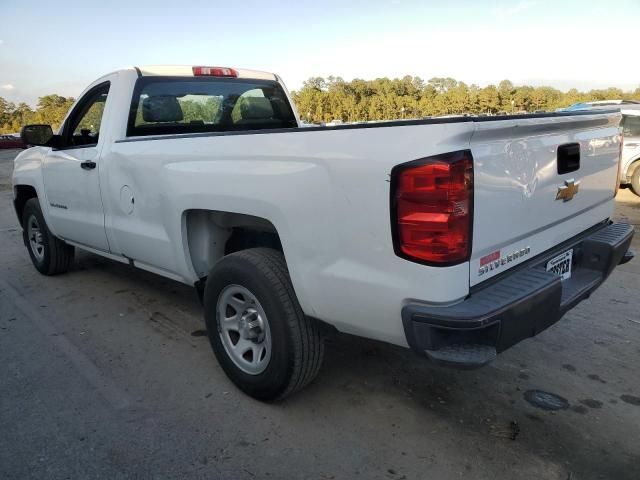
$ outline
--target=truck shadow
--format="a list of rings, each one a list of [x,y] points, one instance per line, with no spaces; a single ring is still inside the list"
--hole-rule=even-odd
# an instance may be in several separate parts
[[[292,419],[313,415],[340,429],[362,431],[371,428],[388,433],[389,448],[415,448],[429,450],[432,456],[446,445],[461,452],[473,452],[473,457],[501,461],[501,454],[511,462],[521,459],[530,462],[532,458],[560,469],[564,478],[640,478],[640,468],[628,449],[599,438],[585,440],[584,429],[598,412],[579,403],[576,398],[570,398],[571,408],[552,412],[537,409],[524,400],[526,390],[542,389],[560,372],[537,364],[539,374],[533,379],[528,364],[541,363],[535,344],[545,341],[544,336],[526,342],[501,355],[496,362],[480,370],[460,371],[437,367],[408,349],[336,332],[327,338],[325,360],[318,379],[305,390],[278,404],[258,407],[268,412],[274,409],[288,411]],[[203,325],[201,307],[193,288],[140,270],[80,251],[74,267],[75,274],[99,270],[104,277],[104,295],[130,295],[134,303],[148,312],[162,312],[186,334],[192,335],[193,325]],[[255,402],[243,397],[242,406],[256,408]]]
[[[562,478],[640,478],[640,467],[629,451],[611,444],[603,438],[596,437],[585,440],[585,425],[600,420],[602,403],[594,400],[578,400],[573,398],[566,408],[556,411],[545,411],[526,402],[525,392],[548,388],[552,378],[559,373],[550,368],[534,379],[527,365],[521,362],[531,360],[530,352],[536,350],[535,344],[545,340],[538,338],[515,347],[488,366],[474,371],[452,370],[434,365],[408,349],[338,333],[328,340],[324,365],[317,382],[308,389],[291,398],[288,403],[302,406],[313,402],[317,411],[322,409],[314,399],[318,391],[333,389],[336,395],[342,397],[342,406],[354,414],[365,409],[375,413],[383,429],[397,422],[397,411],[408,411],[422,433],[415,439],[425,443],[438,442],[438,436],[453,436],[455,444],[462,450],[474,451],[482,457],[494,458],[496,451],[508,452],[516,458],[533,456],[562,468]],[[431,437],[431,442],[425,442],[425,437]]]

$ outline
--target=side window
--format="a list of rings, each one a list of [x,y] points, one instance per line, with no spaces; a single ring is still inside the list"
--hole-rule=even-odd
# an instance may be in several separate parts
[[[65,132],[65,138],[66,142],[69,147],[78,146],[90,146],[98,143],[102,119],[109,89],[109,84],[104,84],[87,93],[85,97],[81,100],[75,110],[69,118]]]
[[[624,115],[622,122],[623,129],[623,133],[625,137],[640,137],[640,116]]]

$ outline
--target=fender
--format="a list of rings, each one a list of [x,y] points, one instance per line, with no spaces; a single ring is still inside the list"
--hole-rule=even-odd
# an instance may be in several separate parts
[[[23,185],[32,187],[35,191],[39,200],[42,212],[51,232],[55,235],[57,234],[51,226],[50,219],[50,206],[46,197],[46,191],[44,183],[42,165],[49,147],[33,147],[20,152],[14,160],[14,170],[12,175],[12,179],[14,202],[16,198],[16,187]],[[21,223],[21,218],[17,220]]]
[[[338,247],[334,229],[325,222],[333,216],[330,203],[332,189],[336,195],[336,183],[331,184],[330,173],[324,165],[312,162],[270,162],[246,160],[242,162],[217,160],[213,161],[186,162],[165,164],[159,179],[163,190],[174,192],[174,204],[166,206],[176,210],[174,214],[164,216],[165,228],[175,247],[176,258],[180,259],[178,267],[182,276],[191,280],[191,284],[200,279],[193,266],[189,246],[186,213],[192,210],[205,210],[261,219],[273,226],[280,239],[287,263],[298,268],[290,268],[291,279],[299,301],[304,310],[311,315],[317,312],[306,293],[312,288],[300,265],[317,262],[319,257],[329,258]],[[211,178],[229,178],[237,174],[245,188],[238,190],[238,182],[227,181],[213,189],[206,187]],[[318,218],[316,222],[296,222],[304,213]],[[304,189],[291,189],[289,185],[305,185]]]

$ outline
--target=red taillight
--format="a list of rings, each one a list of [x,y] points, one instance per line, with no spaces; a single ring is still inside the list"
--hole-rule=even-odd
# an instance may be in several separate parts
[[[421,262],[443,265],[449,265],[466,261],[470,256],[472,236],[473,180],[473,160],[470,151],[466,150],[430,157],[396,167],[392,173],[392,214],[394,218],[394,245],[398,254],[403,257]]]
[[[238,72],[232,68],[220,67],[195,66],[192,68],[194,76],[203,76],[226,77],[238,77]]]

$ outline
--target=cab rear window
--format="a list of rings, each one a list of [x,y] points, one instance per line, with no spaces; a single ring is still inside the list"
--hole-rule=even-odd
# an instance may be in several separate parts
[[[292,110],[282,87],[275,81],[193,77],[145,77],[138,79],[133,96],[127,131],[128,136],[198,133],[268,129],[295,128],[297,124]]]

